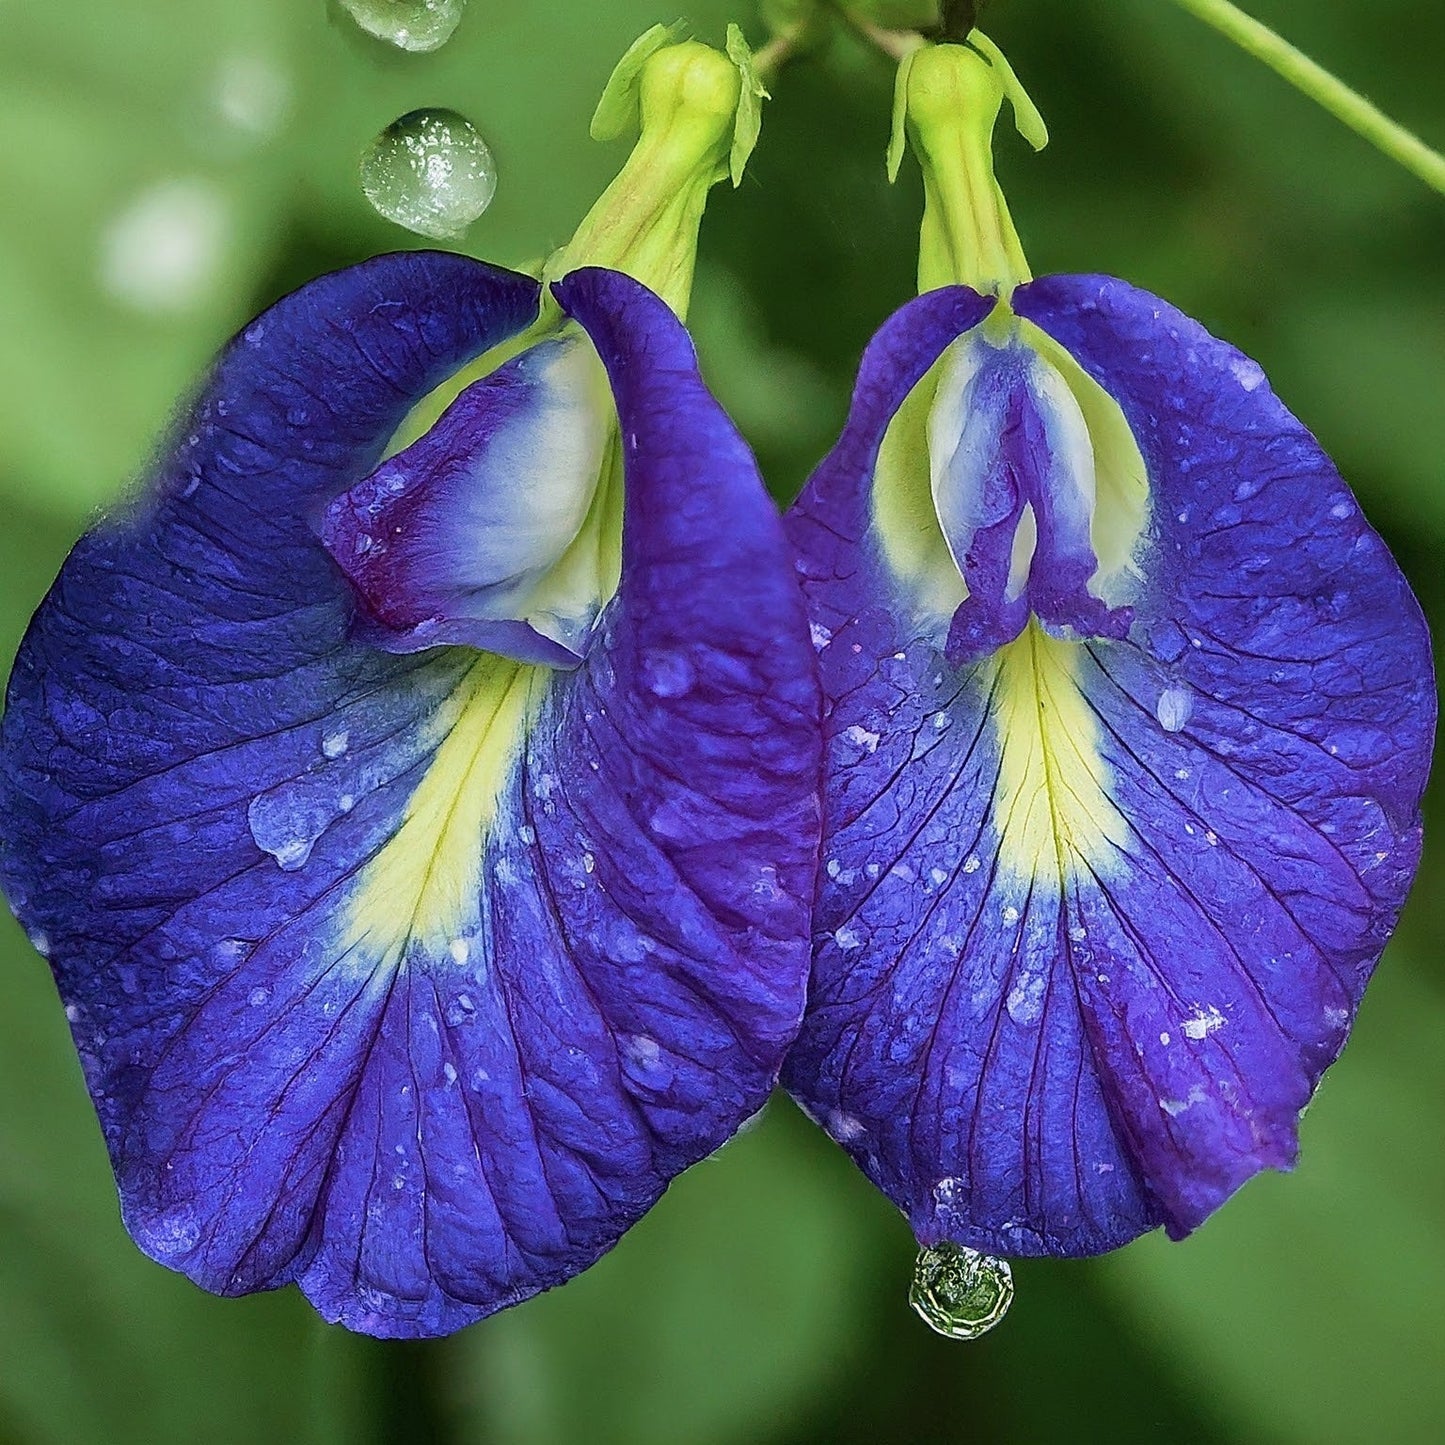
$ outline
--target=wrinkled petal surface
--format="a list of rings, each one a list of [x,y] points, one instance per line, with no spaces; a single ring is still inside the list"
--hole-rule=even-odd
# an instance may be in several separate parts
[[[802,1013],[808,909],[817,844],[817,679],[782,532],[745,446],[700,381],[688,337],[662,303],[624,276],[581,271],[558,289],[611,371],[627,450],[623,584],[582,667],[564,673],[458,647],[397,655],[356,641],[354,593],[317,538],[327,505],[373,470],[402,416],[446,374],[535,318],[537,284],[451,255],[384,257],[307,286],[252,324],[222,358],[148,504],[82,540],[34,621],[13,676],[3,728],[3,874],[10,901],[54,968],[119,1180],[125,1221],[145,1251],[215,1292],[239,1293],[296,1281],[325,1317],[381,1336],[439,1335],[567,1278],[607,1249],[684,1167],[713,1150],[763,1103]]]
[[[785,1070],[786,1084],[905,1213],[923,1243],[952,1239],[994,1254],[1086,1254],[1112,1248],[1159,1224],[1185,1234],[1257,1170],[1294,1162],[1299,1114],[1338,1051],[1413,877],[1435,708],[1428,635],[1407,584],[1319,445],[1274,396],[1257,366],[1158,299],[1104,277],[1041,279],[1014,294],[1014,309],[1060,343],[1122,409],[1147,466],[1151,502],[1128,638],[1063,639],[1032,620],[1017,640],[960,669],[946,663],[947,618],[921,608],[879,541],[871,500],[882,432],[913,384],[979,315],[967,291],[932,293],[895,316],[865,359],[850,426],[791,514],[823,670],[826,705],[825,833],[810,1014]]]

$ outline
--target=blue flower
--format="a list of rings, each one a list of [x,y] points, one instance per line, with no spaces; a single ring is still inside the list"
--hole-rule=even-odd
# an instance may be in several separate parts
[[[1004,1255],[1082,1255],[1113,1248],[1158,1225],[1183,1236],[1259,1169],[1294,1163],[1299,1116],[1343,1042],[1419,863],[1419,812],[1436,716],[1428,632],[1407,584],[1338,472],[1253,362],[1159,299],[1109,277],[1056,276],[1016,283],[931,289],[887,322],[864,358],[848,427],[790,515],[823,671],[826,711],[825,829],[809,1015],[784,1072],[786,1085],[906,1215],[920,1241]],[[962,47],[941,47],[928,62],[982,74],[986,63]],[[995,186],[996,258],[1019,253]]]
[[[803,611],[778,520],[745,445],[702,383],[684,328],[653,293],[616,271],[579,270],[553,288],[565,315],[537,330],[539,283],[451,255],[385,256],[310,284],[250,324],[220,359],[146,499],[81,540],[34,620],[13,673],[0,748],[4,888],[55,973],[118,1179],[125,1222],[144,1251],[211,1290],[234,1295],[296,1281],[325,1318],[383,1336],[443,1334],[565,1279],[605,1252],[681,1170],[718,1147],[765,1101],[802,1012],[817,828],[817,682]],[[467,388],[420,440],[381,461],[402,420],[450,373],[508,341],[525,349]]]

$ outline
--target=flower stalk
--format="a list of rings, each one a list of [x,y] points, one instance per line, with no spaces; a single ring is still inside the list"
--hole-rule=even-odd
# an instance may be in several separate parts
[[[1381,109],[1271,29],[1227,0],[1174,0],[1179,5],[1264,64],[1374,146],[1438,192],[1445,195],[1445,157],[1386,114]]]

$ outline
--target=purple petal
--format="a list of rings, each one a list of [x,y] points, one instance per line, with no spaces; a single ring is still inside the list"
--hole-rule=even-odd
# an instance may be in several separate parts
[[[366,615],[365,639],[394,652],[409,652],[454,642],[553,665],[576,666],[600,605],[602,586],[593,563],[589,584],[559,612],[554,599],[537,596],[541,585],[582,530],[597,489],[613,417],[601,367],[585,338],[545,339],[466,389],[431,430],[331,504],[321,533],[328,549],[356,587]]]
[[[1272,395],[1257,367],[1154,298],[1101,278],[1049,278],[1019,290],[1013,305],[1062,344],[1121,406],[1147,463],[1153,520],[1130,640],[1060,641],[1033,625],[1019,641],[972,667],[950,668],[867,527],[839,540],[837,498],[866,494],[886,412],[825,461],[789,521],[803,559],[828,700],[824,867],[817,908],[813,1001],[784,1079],[930,1243],[946,1238],[999,1254],[1085,1254],[1113,1247],[1162,1222],[1177,1236],[1196,1226],[1252,1173],[1294,1161],[1298,1114],[1343,1044],[1367,977],[1391,931],[1419,859],[1418,809],[1433,735],[1434,697],[1427,633],[1406,583],[1320,448]]]
[[[87,536],[42,606],[17,663],[0,739],[4,885],[17,912],[51,959],[116,1169],[127,1226],[151,1255],[224,1294],[297,1282],[326,1318],[379,1335],[440,1335],[565,1279],[606,1251],[681,1169],[714,1149],[763,1103],[801,1015],[817,831],[817,684],[779,523],[749,453],[701,383],[684,333],[665,306],[626,278],[579,274],[562,293],[613,369],[628,452],[623,584],[584,667],[566,674],[456,647],[400,656],[355,641],[351,588],[315,536],[326,506],[370,471],[402,416],[449,371],[532,321],[536,284],[454,257],[388,257],[308,286],[254,323],[222,360],[146,514]]]

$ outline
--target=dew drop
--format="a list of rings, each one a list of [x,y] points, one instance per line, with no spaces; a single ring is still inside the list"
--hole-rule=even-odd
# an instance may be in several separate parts
[[[844,735],[847,740],[862,752],[869,755],[876,753],[882,736],[859,725],[853,725],[846,729]]]
[[[1167,732],[1176,733],[1182,730],[1192,715],[1194,703],[1192,692],[1185,686],[1168,686],[1161,694],[1156,707],[1156,717],[1161,727]]]
[[[466,0],[341,0],[342,5],[360,28],[374,37],[411,52],[428,52],[438,48],[451,38],[461,20]]]
[[[643,654],[641,669],[644,685],[656,696],[667,699],[683,696],[692,689],[696,681],[696,673],[690,660],[681,653],[653,650]]]
[[[991,1330],[1002,1320],[1013,1300],[1014,1288],[1011,1270],[1006,1261],[988,1256],[948,1241],[919,1252],[909,1296],[911,1306],[935,1332],[954,1340],[974,1340]]]
[[[456,239],[489,207],[496,190],[497,174],[492,152],[475,128],[455,111],[424,108],[404,115],[386,128],[363,154],[360,167],[363,190],[378,213],[409,230],[436,239]]]

